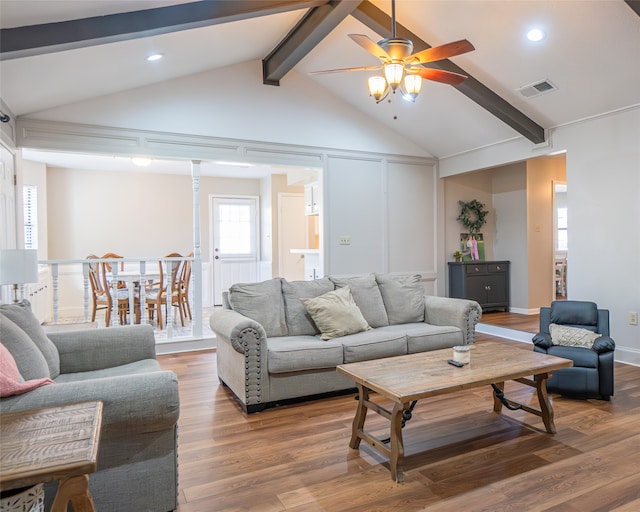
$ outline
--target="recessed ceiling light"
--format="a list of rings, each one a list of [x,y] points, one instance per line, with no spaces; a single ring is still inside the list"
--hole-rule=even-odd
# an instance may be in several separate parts
[[[145,167],[150,165],[151,161],[151,159],[142,157],[132,157],[131,159],[133,164],[137,166]]]
[[[546,38],[546,34],[542,29],[538,28],[532,28],[534,29],[530,29],[527,33],[527,39],[533,42],[538,42]]]
[[[155,53],[148,56],[147,56],[146,60],[150,62],[157,61],[162,59],[164,55],[161,53]]]

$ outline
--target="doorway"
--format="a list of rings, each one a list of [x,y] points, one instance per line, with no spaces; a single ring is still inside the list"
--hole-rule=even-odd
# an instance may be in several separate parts
[[[567,269],[568,263],[568,219],[567,196],[567,186],[566,182],[553,181],[553,213],[554,225],[553,223],[554,265],[554,300],[566,300],[568,295]]]
[[[210,253],[213,258],[213,276],[214,306],[222,305],[222,293],[227,290],[233,283],[242,282],[256,282],[258,273],[258,256],[259,252],[258,225],[258,197],[252,196],[211,196],[210,203],[211,248]]]
[[[304,254],[292,254],[291,249],[303,249],[307,247],[307,235],[304,194],[294,193],[278,193],[278,261],[279,275],[289,281],[303,280],[305,276],[304,269]]]

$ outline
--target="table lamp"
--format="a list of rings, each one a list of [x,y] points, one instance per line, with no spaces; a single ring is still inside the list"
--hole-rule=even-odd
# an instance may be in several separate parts
[[[0,251],[0,285],[7,285],[12,284],[14,292],[14,302],[18,302],[18,286],[27,283],[31,283],[38,282],[38,271],[37,250],[5,249]]]

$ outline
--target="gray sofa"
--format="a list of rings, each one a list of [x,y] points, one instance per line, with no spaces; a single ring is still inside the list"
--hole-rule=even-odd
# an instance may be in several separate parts
[[[224,308],[214,310],[210,317],[210,325],[217,338],[217,364],[219,380],[234,393],[245,412],[252,413],[288,400],[354,389],[354,383],[334,370],[338,364],[445,348],[474,343],[475,326],[481,316],[481,307],[474,301],[424,295],[424,288],[419,275],[403,276],[373,274],[348,278],[326,277],[318,280],[290,282],[277,278],[259,283],[233,285],[224,296]],[[329,293],[347,287],[353,300],[366,322],[366,329],[351,334],[326,339],[308,312]]]
[[[103,401],[102,431],[98,457],[98,470],[90,476],[89,487],[97,509],[104,512],[132,510],[150,512],[164,512],[177,509],[177,423],[179,415],[178,377],[171,371],[162,371],[155,357],[155,341],[152,328],[148,325],[141,325],[61,332],[46,334],[31,311],[29,302],[20,303],[0,306],[0,340],[12,355],[22,378],[27,381],[49,377],[55,382],[22,393],[0,399],[0,413],[92,401]],[[50,504],[55,493],[56,482],[45,485],[45,502]]]

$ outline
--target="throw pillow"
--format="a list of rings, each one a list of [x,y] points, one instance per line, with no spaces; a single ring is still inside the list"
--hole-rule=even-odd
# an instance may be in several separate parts
[[[351,289],[352,296],[367,322],[371,327],[375,328],[389,325],[387,314],[381,293],[374,275],[372,274],[367,276],[360,276],[348,278],[330,278],[338,289],[347,286]]]
[[[43,378],[25,381],[22,377],[19,371],[15,360],[7,348],[0,342],[0,397],[7,397],[23,393],[44,385],[54,383],[50,378]]]
[[[286,321],[288,329],[289,336],[308,335],[314,336],[319,333],[312,319],[301,301],[302,298],[314,298],[330,291],[334,291],[334,284],[327,277],[310,281],[294,281],[290,282],[282,279],[282,289],[284,300]]]
[[[352,297],[349,287],[343,287],[314,298],[301,299],[307,310],[321,333],[321,339],[327,340],[371,329]]]
[[[286,336],[288,333],[285,316],[280,277],[258,283],[240,283],[232,285],[229,290],[229,302],[233,310],[252,319],[262,325],[268,337]]]
[[[0,314],[3,314],[21,328],[31,338],[43,355],[47,363],[49,370],[48,376],[55,379],[60,373],[60,360],[58,351],[55,345],[46,335],[38,320],[31,310],[30,303],[25,300],[19,303],[0,306]]]
[[[28,334],[12,321],[0,313],[0,341],[11,354],[17,365],[18,370],[22,377],[28,380],[40,378],[51,377],[46,359]]]
[[[376,274],[376,280],[379,286],[387,313],[390,325],[410,323],[423,322],[425,306],[424,301],[425,290],[422,284],[420,275],[390,275]]]
[[[598,333],[580,328],[560,325],[552,323],[549,326],[552,343],[555,345],[582,347],[591,349],[596,339],[602,336]]]

